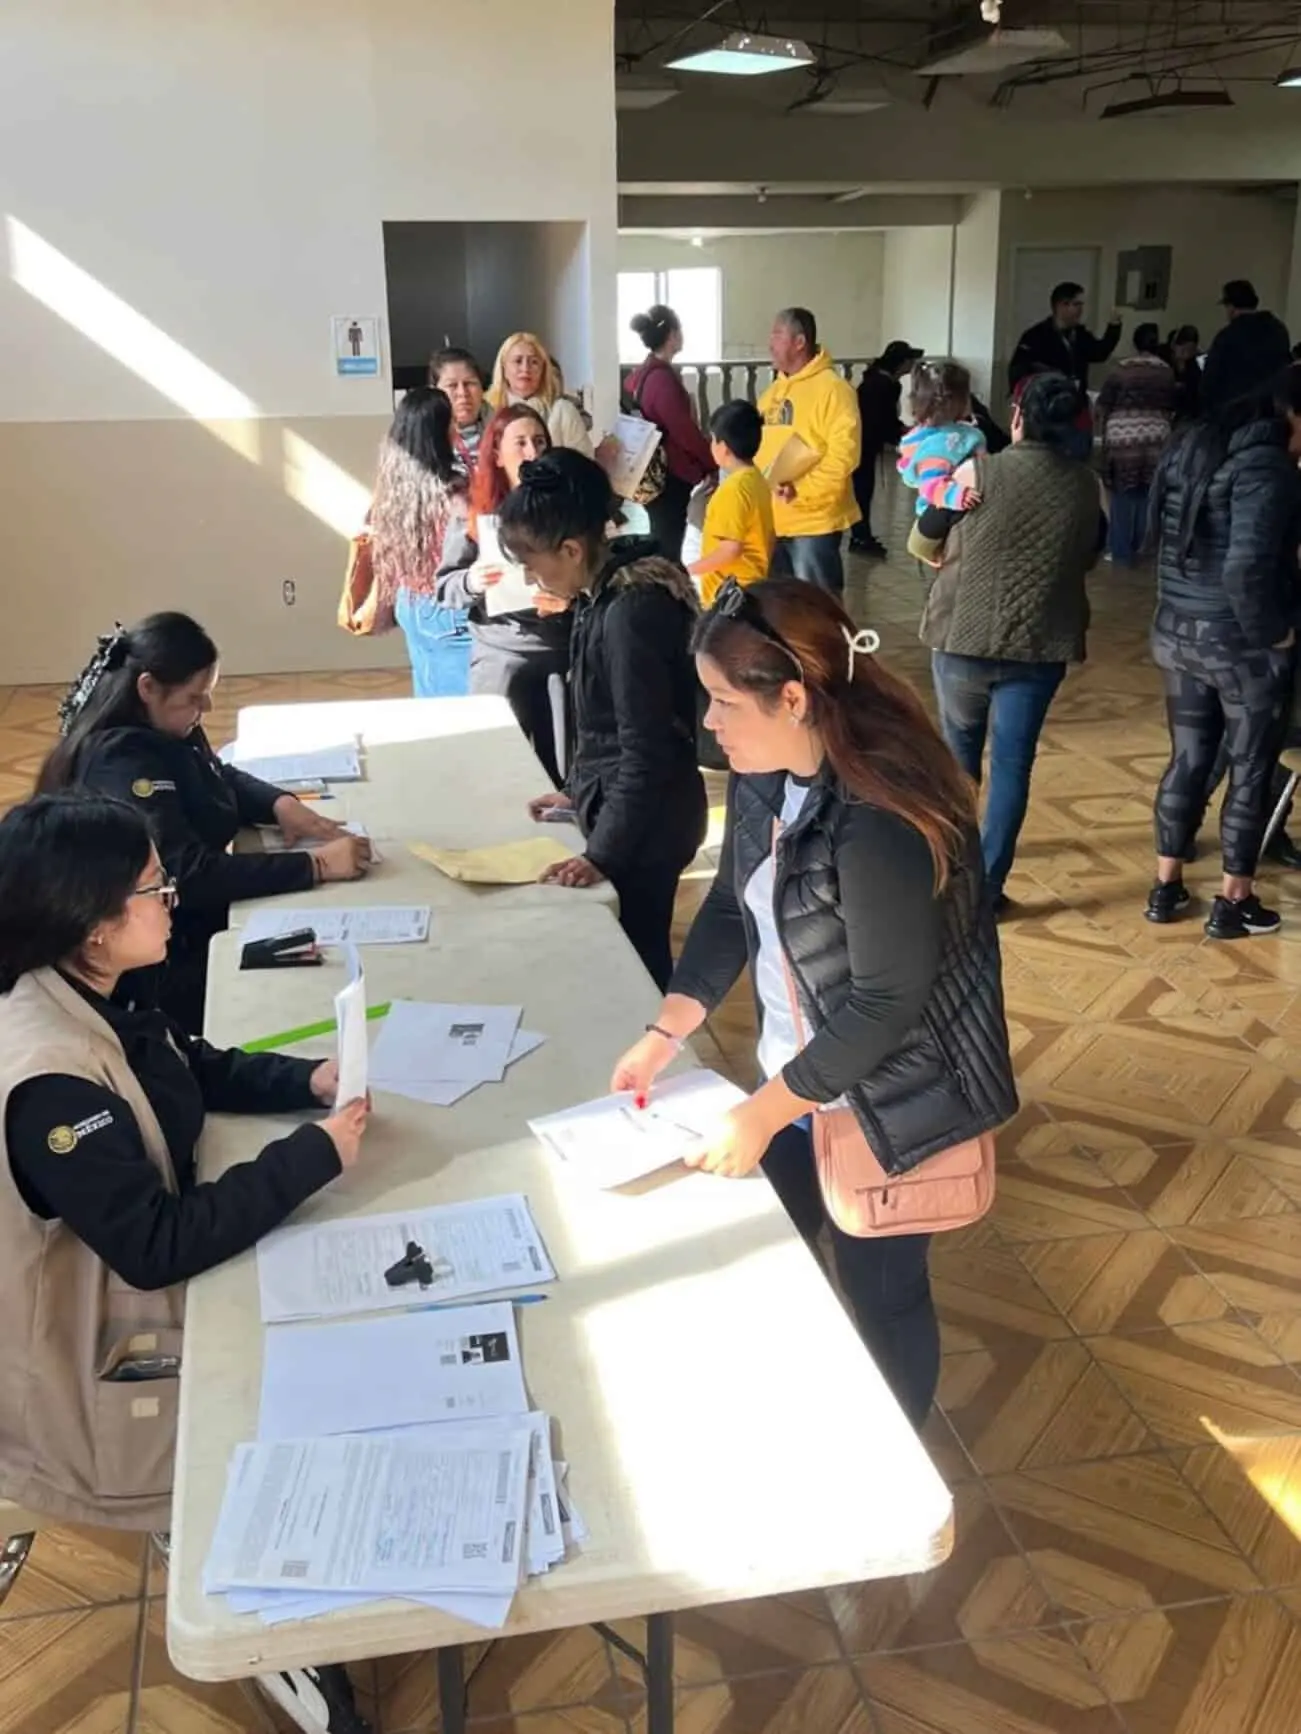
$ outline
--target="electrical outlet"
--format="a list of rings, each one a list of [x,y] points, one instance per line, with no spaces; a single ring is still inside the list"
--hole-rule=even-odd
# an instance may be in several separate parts
[[[282,585],[282,596],[285,606],[290,607],[294,606],[296,601],[296,586],[293,580],[286,579]]]

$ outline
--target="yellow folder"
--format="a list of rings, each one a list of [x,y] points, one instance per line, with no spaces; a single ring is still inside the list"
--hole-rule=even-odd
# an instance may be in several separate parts
[[[419,842],[412,842],[407,845],[413,854],[437,868],[450,878],[463,883],[494,885],[514,885],[536,882],[545,868],[571,858],[574,849],[553,837],[542,837],[466,850],[447,849]]]
[[[774,488],[785,484],[797,482],[821,461],[821,454],[805,442],[793,429],[779,426],[764,427],[756,464]]]

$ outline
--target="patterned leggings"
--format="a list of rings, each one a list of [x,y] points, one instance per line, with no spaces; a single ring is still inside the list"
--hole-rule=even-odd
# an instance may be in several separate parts
[[[1154,802],[1157,855],[1183,861],[1191,851],[1222,745],[1228,755],[1228,786],[1221,813],[1223,868],[1227,875],[1249,877],[1255,873],[1269,810],[1271,777],[1284,732],[1292,686],[1294,650],[1243,650],[1232,625],[1190,619],[1162,606],[1158,611],[1152,634],[1152,655],[1164,678],[1172,755]]]

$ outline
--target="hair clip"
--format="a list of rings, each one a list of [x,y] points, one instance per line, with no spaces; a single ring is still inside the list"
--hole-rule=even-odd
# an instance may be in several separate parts
[[[848,648],[848,664],[847,677],[851,682],[854,678],[855,660],[858,655],[874,656],[880,648],[880,636],[874,630],[865,627],[855,633],[842,624],[841,631]]]
[[[96,649],[86,666],[72,684],[60,705],[58,711],[60,734],[66,736],[106,673],[114,671],[125,663],[128,654],[130,633],[117,622],[112,633],[99,635]]]

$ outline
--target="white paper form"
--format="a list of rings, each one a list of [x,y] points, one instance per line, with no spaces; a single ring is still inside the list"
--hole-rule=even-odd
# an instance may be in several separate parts
[[[533,1430],[526,1417],[515,1423],[498,1423],[487,1438],[444,1436],[444,1429],[421,1429],[397,1436],[361,1435],[240,1447],[252,1455],[232,1482],[237,1491],[223,1504],[204,1580],[211,1590],[274,1588],[360,1592],[381,1596],[448,1591],[497,1594],[513,1590],[520,1580],[525,1540],[527,1482]]]
[[[359,781],[362,775],[358,742],[354,739],[300,752],[268,755],[248,754],[237,741],[233,744],[231,762],[249,774],[276,786],[324,781]]]
[[[331,839],[322,837],[289,842],[277,826],[258,826],[260,846],[263,852],[273,854],[303,851],[314,854],[328,845]],[[370,844],[370,858],[372,865],[382,864],[384,858],[377,844],[364,824],[350,820],[341,827],[346,833],[367,839]]]
[[[257,1251],[262,1322],[273,1323],[411,1307],[507,1291],[554,1280],[555,1272],[523,1194],[506,1195],[403,1213],[357,1217],[280,1229],[260,1240]],[[402,1258],[412,1240],[422,1247],[434,1268],[432,1286],[389,1288],[383,1273]]]
[[[349,974],[348,984],[335,995],[335,1015],[337,1027],[337,1050],[338,1084],[336,1104],[340,1106],[364,1099],[367,1095],[369,1055],[366,990],[360,957],[355,946],[350,944],[344,948]]]
[[[655,1084],[646,1108],[638,1109],[630,1092],[618,1093],[528,1122],[532,1131],[566,1166],[592,1184],[602,1188],[617,1187],[655,1171],[699,1150],[724,1113],[746,1100],[743,1090],[709,1070],[694,1070]]]
[[[499,1081],[504,1077],[522,1013],[522,1006],[440,1004],[394,999],[376,1042],[375,1078],[416,1082],[467,1082]]]
[[[274,938],[308,927],[316,932],[318,944],[323,946],[422,943],[428,939],[431,912],[429,906],[372,906],[321,908],[302,906],[287,909],[279,907],[251,912],[241,931],[242,942]]]
[[[632,415],[619,415],[602,445],[602,457],[613,491],[622,498],[630,499],[634,495],[661,440],[661,430],[645,417]]]
[[[373,1088],[439,1107],[451,1106],[478,1088],[480,1083],[498,1080],[462,1080],[436,1081],[393,1078],[375,1073],[373,1055],[371,1078]],[[517,1031],[510,1050],[508,1068],[544,1044],[545,1036],[532,1032]]]
[[[485,585],[483,596],[485,612],[491,618],[505,613],[536,609],[538,593],[527,583],[525,567],[506,554],[500,545],[496,516],[481,516],[477,523],[478,565],[497,569],[502,574],[496,583]]]
[[[449,1310],[416,1312],[325,1324],[281,1325],[266,1333],[258,1437],[261,1442],[384,1430],[478,1416],[521,1416],[528,1410],[513,1308],[507,1301]]]

